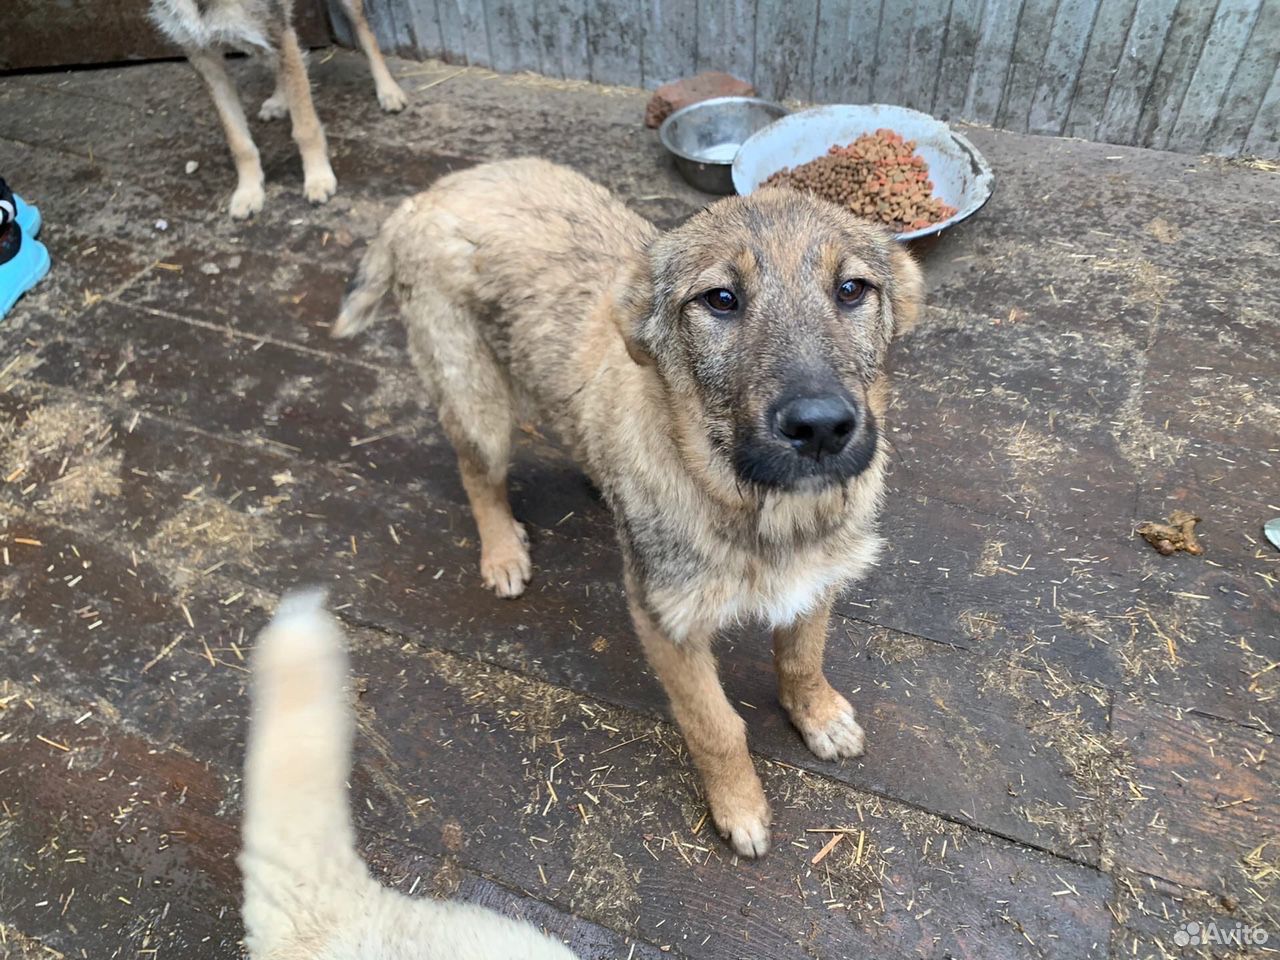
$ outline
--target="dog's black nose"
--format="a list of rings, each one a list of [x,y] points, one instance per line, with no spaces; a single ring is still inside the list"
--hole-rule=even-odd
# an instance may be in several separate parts
[[[793,447],[800,455],[818,459],[824,456],[834,456],[844,449],[857,425],[856,412],[850,400],[838,395],[829,395],[799,397],[788,401],[779,407],[774,417],[774,430],[778,436]]]

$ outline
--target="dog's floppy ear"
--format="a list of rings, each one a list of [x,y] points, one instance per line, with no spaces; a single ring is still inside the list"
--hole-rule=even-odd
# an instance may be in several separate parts
[[[915,259],[905,246],[895,242],[890,251],[890,267],[894,276],[888,293],[893,319],[892,336],[899,336],[910,330],[917,321],[924,300],[924,285],[922,273]]]
[[[609,308],[614,322],[632,360],[639,366],[650,366],[655,362],[652,354],[644,344],[646,328],[654,306],[654,287],[652,267],[647,250],[636,255],[615,280]]]

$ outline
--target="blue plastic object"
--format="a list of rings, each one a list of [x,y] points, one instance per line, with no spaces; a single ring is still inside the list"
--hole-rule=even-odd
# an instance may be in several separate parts
[[[0,265],[0,320],[4,317],[21,296],[37,284],[50,270],[50,256],[44,245],[24,231],[17,254],[10,260]],[[39,221],[37,214],[36,223],[38,229]]]
[[[23,232],[24,236],[34,239],[38,234],[42,224],[42,219],[38,208],[27,203],[19,196],[15,195],[16,219]]]

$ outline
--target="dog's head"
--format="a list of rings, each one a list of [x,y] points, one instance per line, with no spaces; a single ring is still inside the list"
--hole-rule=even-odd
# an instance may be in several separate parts
[[[712,456],[731,467],[738,481],[769,489],[810,490],[841,483],[865,470],[876,458],[880,402],[876,386],[891,338],[914,320],[922,294],[921,274],[913,259],[886,231],[832,204],[789,189],[767,189],[749,196],[722,200],[657,239],[621,283],[615,315],[633,361],[653,365],[666,386],[699,421]]]

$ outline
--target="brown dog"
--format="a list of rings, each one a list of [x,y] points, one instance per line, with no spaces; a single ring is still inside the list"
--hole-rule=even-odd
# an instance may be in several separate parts
[[[293,26],[293,0],[151,0],[150,17],[162,33],[182,47],[189,61],[205,81],[222,124],[237,171],[238,183],[228,207],[232,217],[240,220],[260,211],[265,199],[262,166],[238,96],[224,65],[225,48],[271,54],[276,68],[276,89],[262,105],[258,115],[265,120],[291,116],[292,130],[304,167],[304,195],[313,203],[325,203],[336,191],[336,181],[328,157],[325,135],[314,108],[303,53]],[[342,0],[342,6],[368,59],[380,105],[390,113],[404,109],[407,99],[392,77],[364,17],[363,0]]]
[[[748,753],[744,723],[722,692],[710,644],[717,631],[749,617],[772,625],[781,701],[812,751],[824,760],[861,754],[864,738],[850,705],[824,678],[822,663],[829,611],[836,592],[872,564],[881,545],[875,529],[887,452],[878,425],[884,405],[882,366],[890,340],[917,312],[922,286],[918,267],[886,231],[809,195],[778,189],[720,201],[663,235],[603,189],[571,171],[539,160],[514,160],[454,173],[400,207],[368,250],[333,331],[348,336],[370,324],[380,298],[395,284],[413,356],[455,449],[480,534],[482,577],[501,596],[518,596],[532,575],[526,537],[510,510],[505,483],[516,412],[530,406],[555,426],[600,488],[616,518],[633,622],[704,780],[713,820],[739,853],[756,857],[768,849],[770,811]]]

